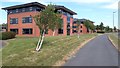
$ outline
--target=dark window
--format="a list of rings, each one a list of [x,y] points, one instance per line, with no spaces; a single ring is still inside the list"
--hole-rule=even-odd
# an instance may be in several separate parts
[[[11,11],[13,12],[11,13],[16,13],[16,9],[15,9]]]
[[[18,18],[11,18],[10,20],[10,24],[18,24]]]
[[[85,23],[83,22],[82,20],[81,24]]]
[[[62,13],[67,16],[67,12],[65,12],[63,11]]]
[[[23,12],[29,12],[37,10],[36,11],[41,11],[42,9],[38,7],[32,6],[33,7],[28,7],[20,8],[9,10],[8,9],[8,14],[11,14]],[[37,9],[37,8],[38,8],[39,9]]]
[[[11,32],[16,32],[14,33],[18,34],[18,29],[10,29]]]
[[[70,17],[67,17],[67,22],[70,22]]]
[[[70,15],[71,18],[73,18],[73,15]]]
[[[35,10],[40,12],[41,10],[42,9],[38,8]]]
[[[22,12],[25,12],[25,8],[22,8]]]
[[[28,6],[26,9],[25,7],[25,12],[29,12],[30,10],[30,8]]]
[[[70,28],[70,23],[68,23],[67,26],[67,28]]]
[[[77,30],[73,30],[73,33],[77,33]]]
[[[82,30],[79,31],[82,33]]]
[[[32,17],[23,17],[22,19],[22,23],[32,23]]]
[[[12,14],[13,13],[12,10],[8,10],[8,14]]]
[[[57,12],[61,14],[62,12],[62,10],[57,10]]]
[[[39,12],[43,10],[42,8],[38,7],[33,7],[33,11],[34,10]]]
[[[32,11],[33,11],[33,7],[29,7],[29,10]]]
[[[73,26],[73,28],[77,28],[77,26]]]
[[[82,29],[82,26],[81,27]]]
[[[24,28],[22,32],[22,34],[32,34],[32,28]]]
[[[63,29],[58,29],[58,34],[63,34]]]
[[[16,13],[20,12],[18,11],[20,10],[16,9]]]
[[[74,24],[76,24],[75,20],[73,23]]]
[[[22,9],[18,9],[18,13],[22,12]]]

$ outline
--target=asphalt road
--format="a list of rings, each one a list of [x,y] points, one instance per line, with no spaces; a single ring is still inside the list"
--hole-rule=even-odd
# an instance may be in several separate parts
[[[107,35],[102,35],[100,36],[99,36],[92,40],[88,43],[82,48],[78,51],[78,53],[71,57],[63,66],[118,66],[118,52],[117,50],[111,43],[108,39]]]

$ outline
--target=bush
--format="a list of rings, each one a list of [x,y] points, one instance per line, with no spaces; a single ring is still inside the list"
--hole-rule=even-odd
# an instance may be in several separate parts
[[[97,31],[97,33],[106,33],[103,31]]]
[[[4,32],[0,33],[0,40],[5,40],[15,38],[16,34],[17,33],[11,32]]]

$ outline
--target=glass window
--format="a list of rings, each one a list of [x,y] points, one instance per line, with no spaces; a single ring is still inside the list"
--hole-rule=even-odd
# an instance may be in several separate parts
[[[70,22],[70,17],[67,17],[67,22]]]
[[[18,18],[11,18],[10,20],[10,24],[18,24]]]
[[[82,29],[82,26],[81,27]]]
[[[62,10],[57,10],[58,13],[62,13]]]
[[[77,28],[77,26],[73,26],[73,28]]]
[[[77,33],[77,30],[73,30],[73,33]]]
[[[15,9],[11,11],[13,12],[11,13],[16,13],[16,9]]]
[[[33,7],[29,7],[29,10],[32,11],[33,11]]]
[[[22,8],[22,12],[25,12],[25,8]]]
[[[82,33],[82,30],[79,31]]]
[[[22,19],[22,23],[32,23],[32,17],[23,17]]]
[[[16,32],[14,33],[18,34],[18,29],[10,29],[11,32]]]
[[[73,23],[74,24],[76,24],[75,20]]]
[[[58,34],[63,34],[63,29],[58,29]]]
[[[13,13],[12,10],[9,10],[8,13],[9,14]]]
[[[38,7],[33,7],[33,10],[35,10],[39,12],[43,10],[42,8]]]
[[[16,9],[16,13],[18,13],[18,9]]]
[[[32,34],[32,28],[24,28],[22,32],[22,34]]]

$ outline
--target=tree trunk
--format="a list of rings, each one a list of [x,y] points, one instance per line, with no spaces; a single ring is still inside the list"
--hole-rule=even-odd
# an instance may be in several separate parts
[[[54,28],[53,35],[54,37],[55,34],[55,30]]]
[[[37,44],[36,50],[36,52],[38,48],[41,40],[41,36],[40,35],[39,40]]]
[[[79,39],[80,35],[78,32],[78,37]]]
[[[43,32],[41,41],[38,48],[35,50],[38,51],[40,50],[43,43],[45,34],[45,29]]]

